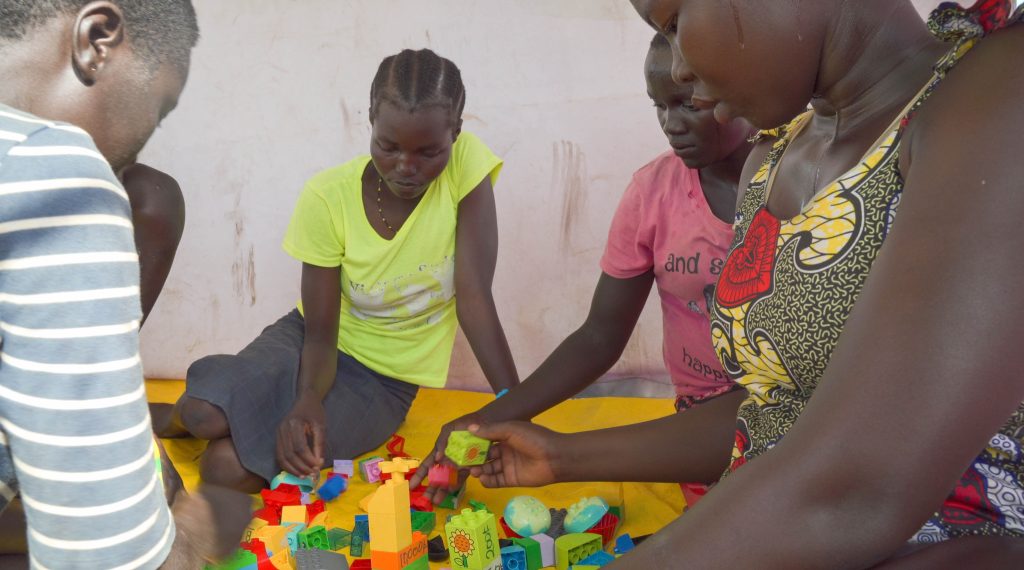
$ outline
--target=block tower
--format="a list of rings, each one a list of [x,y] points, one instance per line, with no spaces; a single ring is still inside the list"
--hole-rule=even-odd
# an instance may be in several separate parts
[[[428,560],[427,537],[421,533],[412,531],[409,485],[405,475],[419,466],[419,460],[396,458],[394,460],[380,463],[381,475],[391,475],[371,497],[368,508],[371,543],[371,562],[373,570],[429,570]]]

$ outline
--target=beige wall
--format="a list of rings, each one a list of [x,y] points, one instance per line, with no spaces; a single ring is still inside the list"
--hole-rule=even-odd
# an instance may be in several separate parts
[[[143,335],[143,354],[148,376],[181,378],[190,362],[209,353],[238,351],[264,327],[292,307],[298,296],[299,264],[282,253],[279,244],[295,200],[305,179],[315,172],[367,151],[369,127],[366,116],[370,81],[381,58],[405,47],[431,47],[460,65],[468,86],[466,127],[482,137],[507,163],[497,190],[501,244],[494,294],[522,375],[528,373],[584,318],[599,270],[597,265],[613,210],[632,172],[665,148],[642,82],[641,66],[651,32],[623,0],[197,0],[203,34],[185,96],[144,153],[143,160],[176,176],[188,200],[188,225],[173,273]],[[614,375],[638,376],[665,383],[660,346],[660,315],[652,301]],[[453,360],[452,385],[482,387],[484,380],[461,337]]]

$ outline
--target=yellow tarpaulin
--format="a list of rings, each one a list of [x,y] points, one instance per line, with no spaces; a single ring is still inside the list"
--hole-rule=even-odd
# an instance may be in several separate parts
[[[611,497],[623,496],[626,515],[619,532],[637,536],[655,532],[680,514],[685,504],[678,486],[673,484],[608,483],[564,484],[535,489],[485,489],[474,479],[468,485],[465,500],[475,500],[486,504],[492,512],[500,515],[509,499],[517,495],[530,494],[553,508],[565,508],[580,498],[595,495]],[[610,427],[655,419],[673,413],[672,400],[632,398],[586,398],[566,402],[540,416],[536,422],[553,429],[568,432]],[[405,422],[397,433],[406,438],[405,451],[415,457],[421,457],[430,451],[440,426],[450,420],[477,409],[492,399],[491,395],[467,392],[423,389],[419,393]],[[378,485],[363,483],[357,473],[349,490],[328,506],[330,525],[352,530],[355,515],[363,513],[358,506],[359,501],[376,489]],[[169,456],[181,475],[187,488],[193,489],[199,480],[197,459],[205,447],[205,442],[189,439],[163,440]],[[146,383],[149,399],[154,402],[173,402],[183,391],[182,381],[152,380]],[[444,520],[452,511],[438,509],[435,535],[443,528]],[[383,447],[368,455],[388,456]],[[442,568],[450,565],[432,563],[430,568]]]

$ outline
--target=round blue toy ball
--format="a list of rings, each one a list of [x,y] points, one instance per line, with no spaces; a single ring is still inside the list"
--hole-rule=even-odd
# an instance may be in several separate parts
[[[607,502],[603,499],[599,497],[590,497],[582,499],[573,505],[569,507],[564,523],[565,530],[570,533],[581,533],[585,532],[597,524],[610,508]]]
[[[551,516],[547,507],[539,500],[531,496],[518,496],[509,501],[504,511],[504,519],[509,528],[521,536],[528,537],[546,532],[551,527]]]

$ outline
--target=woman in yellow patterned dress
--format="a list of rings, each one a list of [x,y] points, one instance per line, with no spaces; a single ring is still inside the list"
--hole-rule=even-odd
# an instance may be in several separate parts
[[[749,160],[735,226],[737,237],[717,288],[712,330],[715,347],[728,372],[747,390],[744,398],[687,413],[690,424],[659,422],[587,434],[560,435],[522,424],[481,426],[477,432],[502,442],[494,461],[476,472],[487,486],[589,479],[692,480],[716,465],[730,473],[696,508],[610,568],[827,568],[1022,567],[1024,550],[1024,353],[1017,344],[1024,335],[1024,297],[1014,289],[1024,278],[1019,256],[1024,249],[1024,163],[1019,156],[1024,120],[1024,72],[1016,59],[1024,50],[1024,29],[1009,0],[981,0],[968,12],[948,2],[932,15],[931,34],[909,0],[632,0],[642,17],[675,43],[675,80],[695,82],[694,105],[713,110],[721,122],[740,116],[777,136],[760,144]],[[734,426],[731,461],[721,442],[723,421]]]

